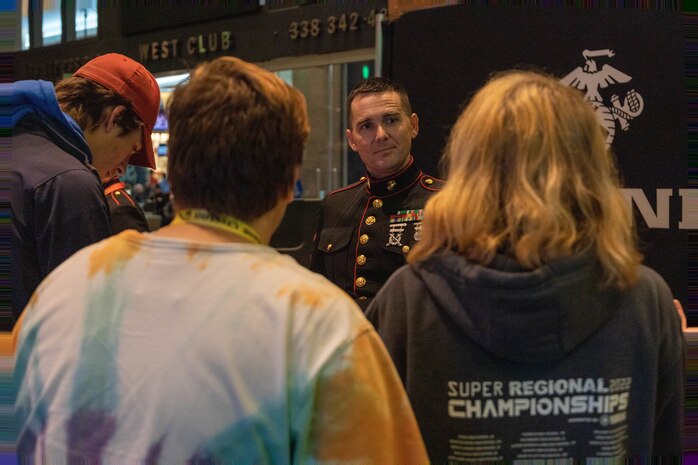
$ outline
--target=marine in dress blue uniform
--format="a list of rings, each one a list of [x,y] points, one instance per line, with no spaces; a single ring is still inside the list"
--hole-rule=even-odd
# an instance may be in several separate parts
[[[442,182],[421,172],[411,153],[411,145],[419,130],[419,118],[412,110],[407,93],[402,85],[381,77],[376,77],[364,81],[351,91],[347,98],[349,127],[345,132],[349,146],[358,153],[367,170],[367,175],[358,182],[330,194],[323,202],[311,260],[311,269],[322,274],[355,298],[363,310],[393,272],[406,263],[405,257],[414,244],[419,240],[423,208],[430,195],[439,190]]]

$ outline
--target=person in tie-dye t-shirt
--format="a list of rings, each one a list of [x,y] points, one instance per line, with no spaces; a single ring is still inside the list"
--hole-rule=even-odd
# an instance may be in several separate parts
[[[421,435],[398,375],[376,333],[350,298],[320,275],[314,274],[267,245],[291,199],[309,129],[304,97],[270,72],[230,56],[199,66],[187,82],[176,89],[170,103],[169,176],[178,216],[171,224],[152,233],[126,231],[80,251],[55,270],[38,288],[16,328],[18,339],[15,366],[19,456],[40,463],[222,463],[232,464],[331,463],[422,464],[428,462]]]

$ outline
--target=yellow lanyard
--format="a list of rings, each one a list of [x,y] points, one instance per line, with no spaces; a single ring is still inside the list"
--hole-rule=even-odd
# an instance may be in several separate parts
[[[226,215],[213,215],[206,210],[202,209],[186,209],[179,212],[172,223],[174,224],[186,222],[206,226],[235,234],[256,244],[263,244],[257,232],[248,224],[236,218]]]

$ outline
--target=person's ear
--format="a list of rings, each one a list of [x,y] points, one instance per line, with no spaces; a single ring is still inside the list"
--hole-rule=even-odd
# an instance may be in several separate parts
[[[411,137],[414,139],[417,135],[419,131],[419,119],[415,112],[410,117],[411,131],[412,129]]]
[[[126,107],[122,105],[118,105],[110,110],[108,110],[108,114],[104,124],[105,124],[105,131],[108,132],[112,131],[118,124],[116,123],[117,119],[126,109]]]
[[[345,133],[348,143],[352,150],[356,152],[357,151],[357,146],[354,142],[353,134],[351,130],[350,129],[346,129]]]
[[[300,166],[297,166],[294,168],[293,181],[290,186],[286,190],[281,192],[281,196],[284,203],[289,204],[293,202],[295,195],[295,188],[296,184],[300,177]]]

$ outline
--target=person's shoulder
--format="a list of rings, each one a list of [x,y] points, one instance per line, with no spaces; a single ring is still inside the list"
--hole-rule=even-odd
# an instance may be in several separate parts
[[[100,192],[102,193],[101,184],[96,174],[87,167],[83,165],[75,165],[69,168],[67,166],[66,169],[61,172],[55,174],[54,179],[58,182],[64,184],[74,184],[78,186],[85,186],[87,185],[91,188],[97,187]]]
[[[347,294],[321,274],[312,271],[302,266],[289,256],[280,253],[277,262],[282,265],[283,276],[282,277],[282,288],[288,290],[283,294],[291,296],[294,293],[290,291],[298,292],[297,296],[302,296],[301,302],[311,303],[310,307],[317,309],[342,307],[355,309],[359,309],[354,302]]]
[[[637,271],[636,279],[631,286],[620,290],[620,308],[630,312],[634,315],[632,318],[637,321],[648,321],[645,319],[656,317],[662,315],[671,319],[677,314],[673,303],[674,295],[669,286],[661,275],[650,267],[643,265],[639,265]]]
[[[47,173],[46,177],[35,182],[32,187],[35,193],[36,200],[41,199],[51,201],[57,197],[69,205],[73,205],[77,208],[88,205],[98,205],[105,210],[107,209],[103,196],[101,185],[98,178],[88,168],[83,166],[65,170],[59,173]]]
[[[128,207],[136,207],[136,203],[125,188],[117,185],[110,189],[109,187],[105,188],[105,195],[111,207],[117,207],[121,206]]]
[[[117,204],[108,198],[109,205],[109,209],[111,220],[111,233],[115,234],[126,230],[131,229],[141,232],[149,232],[150,230],[147,220],[143,211],[137,206],[129,203],[121,204]]]
[[[83,259],[88,261],[92,273],[101,267],[110,272],[116,262],[123,261],[120,265],[124,264],[138,252],[143,248],[148,246],[149,240],[148,235],[142,233],[134,230],[126,230],[107,237],[84,247],[78,251],[66,261],[70,260],[74,257]],[[104,264],[97,263],[102,259],[108,257]],[[113,264],[110,260],[114,260]]]
[[[260,277],[263,287],[253,286],[258,300],[267,302],[267,306],[281,312],[307,329],[312,327],[325,330],[342,327],[342,331],[332,331],[338,334],[348,329],[347,338],[350,332],[365,319],[358,305],[343,291],[323,276],[302,266],[289,256],[278,253],[275,258],[266,257],[265,275]]]
[[[25,332],[35,326],[48,324],[60,333],[82,317],[88,297],[94,290],[95,280],[105,277],[132,258],[138,247],[129,246],[130,239],[137,233],[129,231],[118,235],[111,236],[92,244],[88,245],[77,251],[61,263],[46,276],[34,292],[23,312],[23,323],[21,331]],[[107,279],[102,282],[109,286]]]
[[[331,192],[323,199],[320,208],[324,215],[331,215],[346,211],[348,206],[354,205],[362,199],[367,198],[369,195],[366,189],[367,177],[363,177],[358,181],[346,186]]]
[[[92,183],[99,184],[99,180],[93,171],[75,156],[62,149],[44,137],[33,134],[22,134],[17,141],[13,141],[12,154],[12,171],[22,177],[25,185],[40,185],[58,177],[82,182],[83,179]]]
[[[443,188],[445,181],[430,175],[422,173],[419,180],[419,186],[423,189],[430,192],[437,192]]]
[[[419,264],[406,264],[396,270],[388,279],[375,296],[366,311],[367,318],[374,324],[379,320],[383,320],[387,315],[398,320],[416,312],[421,314],[429,308],[428,303],[431,299],[429,292],[420,278],[417,269]]]
[[[277,263],[281,263],[283,270],[283,281],[290,282],[299,287],[310,288],[314,289],[323,294],[342,300],[346,297],[346,301],[353,302],[347,295],[347,294],[335,285],[324,276],[309,269],[301,265],[294,259],[288,255],[278,253],[278,258]]]
[[[107,237],[84,247],[77,251],[52,270],[40,285],[37,291],[42,294],[55,291],[60,292],[65,289],[83,287],[88,280],[76,280],[76,276],[83,274],[90,279],[102,271],[108,274],[113,270],[115,263],[125,263],[139,248],[139,244],[133,243],[135,235],[140,234],[134,231],[126,231],[122,233]]]
[[[351,195],[357,191],[364,189],[368,178],[366,176],[362,176],[358,181],[338,189],[329,193],[326,198],[327,201],[334,201],[342,198],[347,195]]]
[[[656,295],[665,296],[671,296],[672,294],[668,285],[662,276],[653,269],[645,265],[640,265],[638,268],[637,280],[632,289],[643,290],[646,292],[651,292]]]
[[[421,262],[414,264],[405,264],[392,273],[379,292],[392,293],[401,296],[406,296],[409,294],[422,290],[424,285],[421,279],[420,279],[418,270],[421,265]]]

